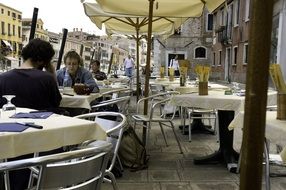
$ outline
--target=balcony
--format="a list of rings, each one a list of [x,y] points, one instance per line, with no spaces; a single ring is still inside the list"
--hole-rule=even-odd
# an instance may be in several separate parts
[[[217,34],[218,38],[218,41],[223,45],[227,46],[232,44],[231,33],[232,32],[228,26],[220,26],[214,31],[219,34]]]
[[[218,25],[214,28],[216,28],[215,31],[217,33],[223,32],[226,28],[226,26],[224,25]]]

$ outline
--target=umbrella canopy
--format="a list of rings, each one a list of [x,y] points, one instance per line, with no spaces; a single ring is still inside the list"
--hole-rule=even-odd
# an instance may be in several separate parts
[[[170,18],[181,17],[198,17],[202,15],[202,12],[205,6],[211,12],[224,2],[226,0],[156,0],[155,8],[153,11],[153,17],[166,17]],[[149,15],[149,0],[119,0],[121,1],[115,0],[97,0],[98,3],[104,11],[113,13],[133,15],[138,15],[145,16]]]
[[[144,35],[147,34],[149,21],[147,16],[142,16],[134,14],[135,15],[130,15],[122,13],[123,14],[118,14],[108,13],[102,10],[102,8],[97,3],[85,1],[83,4],[86,15],[90,18],[92,22],[94,22],[99,29],[103,29],[102,28],[103,23],[108,33],[118,33],[128,35],[136,35],[136,29],[140,30],[139,31],[140,35]],[[173,34],[174,30],[180,26],[188,18],[175,18],[157,17],[153,17],[152,22],[153,27],[152,28],[152,33],[160,35],[165,34]]]

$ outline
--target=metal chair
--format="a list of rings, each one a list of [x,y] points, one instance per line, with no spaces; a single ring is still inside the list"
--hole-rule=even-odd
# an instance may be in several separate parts
[[[120,160],[118,156],[118,151],[122,137],[123,132],[126,125],[126,118],[122,113],[112,112],[95,112],[86,114],[80,115],[75,117],[77,118],[91,120],[95,121],[97,123],[105,130],[108,137],[107,141],[113,144],[111,162],[109,166],[106,170],[103,176],[109,176],[110,180],[105,177],[104,177],[104,181],[106,181],[110,183],[112,183],[114,189],[118,189],[115,177],[111,171],[113,169],[116,159],[117,159],[120,165],[121,169],[123,169]],[[93,146],[97,144],[99,142],[95,141],[87,141],[82,144],[81,147],[89,146]],[[107,116],[112,116],[116,117],[115,121],[109,120],[110,119],[101,118],[102,116],[106,117]]]
[[[286,163],[284,162],[283,161],[280,155],[281,154],[270,154],[269,147],[269,141],[266,139],[265,138],[264,145],[264,150],[265,168],[265,184],[266,190],[271,190],[270,176],[271,177],[286,177],[286,173],[272,173],[270,170],[270,165],[273,165],[286,168]],[[282,150],[278,150],[279,153]]]
[[[188,127],[189,133],[189,141],[191,141],[191,125],[193,120],[195,119],[208,120],[209,125],[211,125],[211,122],[213,119],[214,123],[213,134],[219,134],[217,130],[218,130],[217,123],[217,110],[213,109],[209,109],[195,108],[188,108],[188,115],[189,123]],[[183,127],[183,134],[185,131],[185,127]],[[219,137],[217,137],[217,141],[219,141]]]
[[[36,175],[38,179],[36,185],[33,189],[39,190],[50,189],[68,189],[70,190],[75,189],[79,190],[88,189],[100,189],[103,177],[103,174],[106,168],[110,150],[111,150],[111,144],[106,142],[102,142],[99,146],[93,146],[87,147],[83,149],[66,152],[44,156],[14,161],[0,163],[0,171],[5,172],[5,175],[7,175],[9,171],[21,169],[26,168],[34,168],[32,174]],[[6,189],[9,190],[9,180],[6,180]],[[32,188],[32,183],[30,183],[29,188]]]
[[[181,145],[177,136],[174,129],[173,119],[175,115],[176,111],[176,106],[171,106],[169,103],[170,99],[171,101],[171,96],[175,94],[179,94],[179,93],[175,91],[172,91],[168,92],[154,95],[140,99],[137,103],[137,110],[136,114],[131,116],[135,120],[134,127],[135,128],[138,122],[142,122],[144,127],[147,127],[146,145],[147,144],[150,134],[151,127],[151,123],[156,122],[158,122],[165,142],[167,146],[168,146],[163,128],[163,125],[171,128],[173,132],[180,150],[180,153],[183,153]],[[145,115],[141,114],[139,108],[141,103],[149,100],[151,104],[150,108],[149,115]],[[160,109],[160,115],[156,115],[155,109]],[[157,101],[156,101],[160,96],[165,98],[163,100]],[[166,117],[166,115],[171,113],[172,114],[170,117]],[[163,106],[163,110],[161,110],[162,105]],[[146,123],[146,125],[143,124]]]

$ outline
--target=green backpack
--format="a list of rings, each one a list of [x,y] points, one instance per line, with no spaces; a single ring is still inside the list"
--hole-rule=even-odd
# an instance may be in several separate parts
[[[147,165],[149,158],[146,153],[146,150],[142,142],[137,135],[134,130],[133,127],[128,127],[123,133],[118,153],[120,159],[123,166],[124,166],[131,169],[131,171],[135,171],[144,169],[148,168],[148,165]]]

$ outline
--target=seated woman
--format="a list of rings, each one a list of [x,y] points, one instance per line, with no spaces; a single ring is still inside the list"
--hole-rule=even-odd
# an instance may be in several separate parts
[[[65,67],[61,69],[56,71],[57,77],[57,81],[59,86],[63,86],[65,75],[67,71],[68,73],[68,78],[67,82],[69,86],[73,87],[75,83],[82,83],[86,85],[90,90],[90,92],[95,92],[95,93],[99,92],[99,89],[95,81],[92,76],[91,72],[84,68],[80,65],[81,61],[81,57],[80,56],[77,52],[73,51],[70,51],[65,54],[64,59]]]
[[[103,80],[107,79],[107,77],[105,73],[101,71],[100,70],[100,62],[97,60],[93,60],[90,65],[91,67],[92,72],[93,76],[96,80]]]
[[[55,53],[50,43],[40,39],[33,39],[24,47],[21,53],[24,63],[18,68],[9,71],[0,75],[0,105],[1,107],[7,102],[1,95],[13,95],[17,96],[11,102],[18,107],[22,107],[41,110],[47,110],[54,111],[60,106],[61,96],[56,82],[55,71],[51,63],[51,61]],[[27,188],[29,179],[30,169],[25,169],[23,170],[18,170],[9,172],[11,190],[22,190]],[[17,160],[31,157],[34,155],[30,154],[31,155],[25,155],[10,159],[11,160]],[[44,68],[47,71],[43,71]],[[4,187],[0,187],[1,190]]]

